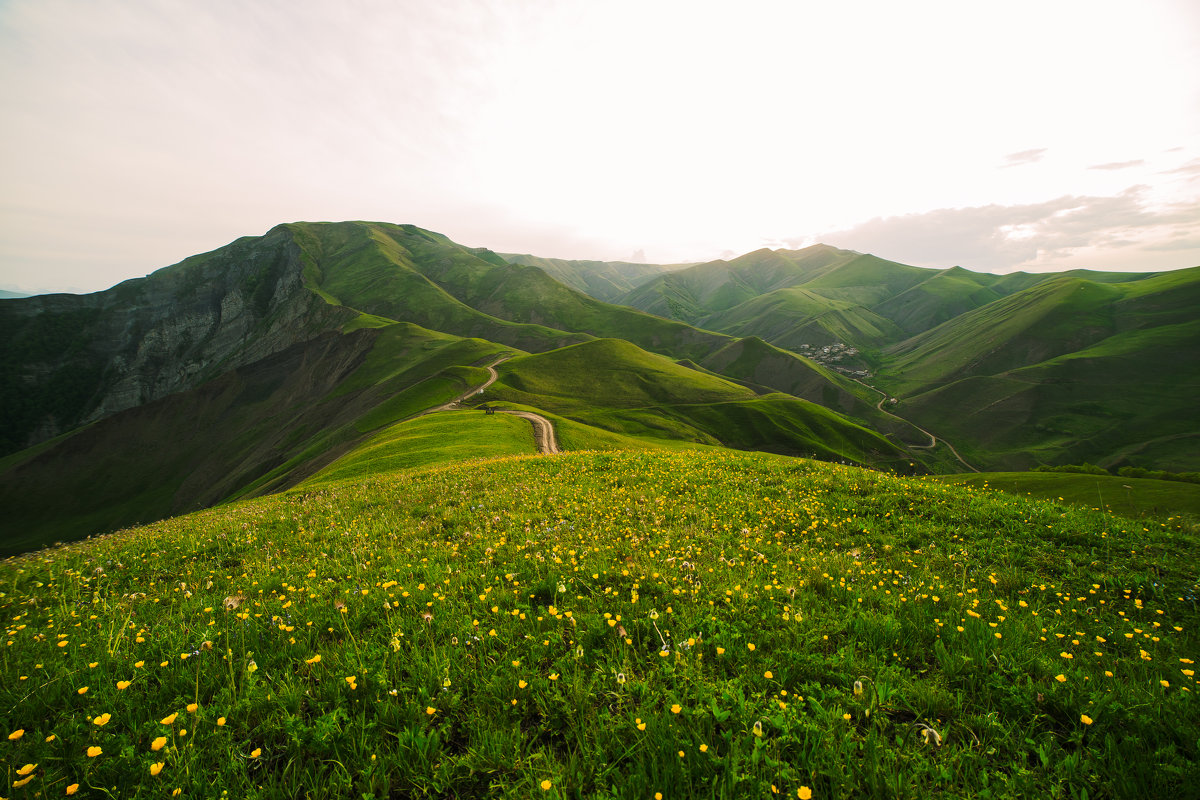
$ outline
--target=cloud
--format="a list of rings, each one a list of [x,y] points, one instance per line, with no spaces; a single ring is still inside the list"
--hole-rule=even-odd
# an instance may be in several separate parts
[[[1194,159],[1177,168],[1165,171],[1164,174],[1195,174],[1200,173],[1200,159]]]
[[[1036,148],[1009,154],[1005,156],[1005,163],[1001,165],[1004,168],[1017,166],[1021,166],[1034,163],[1041,161],[1047,151],[1047,148]]]
[[[1200,201],[1194,200],[1169,206],[1153,207],[1146,198],[1148,187],[1136,185],[1115,196],[1064,196],[1041,203],[1004,206],[1000,205],[939,209],[924,213],[875,218],[848,229],[823,234],[820,238],[829,244],[924,266],[961,265],[981,270],[1005,272],[1017,269],[1056,269],[1084,266],[1131,270],[1162,269],[1200,264],[1200,249],[1192,244],[1200,234]],[[1161,253],[1171,251],[1178,257],[1175,263],[1163,264]]]
[[[1095,170],[1104,170],[1108,171],[1125,169],[1135,167],[1142,166],[1146,163],[1144,159],[1140,159],[1122,162],[1114,162],[1089,166],[1088,169]]]

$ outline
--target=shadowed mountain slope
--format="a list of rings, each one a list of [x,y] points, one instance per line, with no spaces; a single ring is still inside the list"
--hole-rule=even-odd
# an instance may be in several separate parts
[[[1078,463],[1086,460],[1107,466],[1134,465],[1188,472],[1200,466],[1200,427],[1195,412],[1200,391],[1200,321],[1194,318],[1200,303],[1200,267],[1145,277],[1129,283],[1100,283],[1064,275],[969,313],[898,346],[882,380],[903,398],[896,411],[953,438],[984,463],[1018,469],[1041,463]]]

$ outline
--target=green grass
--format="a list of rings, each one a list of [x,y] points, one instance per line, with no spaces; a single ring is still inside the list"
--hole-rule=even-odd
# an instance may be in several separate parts
[[[637,407],[655,403],[705,402],[754,398],[754,392],[730,381],[681,366],[662,356],[650,353],[625,340],[602,339],[562,348],[547,353],[515,358],[499,366],[500,380],[487,392],[490,397],[534,404],[540,401],[552,407]]]
[[[936,480],[961,485],[1027,495],[1038,499],[1056,500],[1114,513],[1133,518],[1146,517],[1159,518],[1172,515],[1188,515],[1200,519],[1200,486],[1176,481],[1065,473],[1037,472],[988,472],[937,476]]]
[[[815,798],[1026,797],[1183,797],[1200,781],[1200,714],[1194,694],[1197,653],[1196,534],[1069,506],[800,460],[725,451],[508,457],[331,483],[220,508],[0,563],[0,607],[7,624],[0,688],[1,761],[14,796],[61,796],[76,783],[82,795],[267,797],[283,796],[732,797],[810,794]]]
[[[456,461],[533,453],[537,451],[529,421],[509,415],[486,415],[479,411],[444,411],[395,424],[370,439],[304,482],[303,487],[313,487],[350,479],[364,479],[378,474]]]
[[[886,439],[814,403],[779,393],[758,397],[753,390],[711,374],[682,366],[622,340],[595,340],[545,353],[511,359],[498,367],[500,379],[488,389],[482,400],[511,402],[544,409],[576,421],[623,436],[762,450],[792,455],[809,454],[824,459],[906,467],[911,458]]]
[[[758,296],[723,312],[703,318],[702,325],[736,336],[756,335],[780,347],[796,350],[801,344],[818,345],[842,342],[862,347],[897,341],[905,337],[894,323],[855,302],[834,299],[805,288],[795,287],[782,289]]]

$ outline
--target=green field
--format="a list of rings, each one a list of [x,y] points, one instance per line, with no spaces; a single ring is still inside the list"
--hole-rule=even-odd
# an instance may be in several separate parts
[[[0,685],[0,760],[13,796],[182,796],[383,798],[419,796],[662,797],[966,798],[1185,797],[1200,783],[1200,725],[1194,662],[1199,656],[1195,532],[1070,506],[799,459],[724,451],[511,456],[365,476],[349,463],[342,481],[332,471],[308,487],[0,562],[0,603],[7,634]],[[432,433],[461,414],[388,428],[358,463],[365,468],[405,429]]]

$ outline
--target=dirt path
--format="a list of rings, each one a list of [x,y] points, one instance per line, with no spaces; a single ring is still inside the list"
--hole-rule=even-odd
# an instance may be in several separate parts
[[[440,411],[457,409],[463,401],[474,395],[478,394],[490,387],[499,377],[494,367],[508,359],[512,355],[503,355],[485,367],[489,374],[489,378],[484,384],[474,387],[447,403],[422,411],[420,416]]]
[[[561,452],[559,448],[552,423],[547,418],[530,412],[500,409],[495,409],[499,413],[505,413],[521,417],[530,421],[533,426],[535,441],[540,454],[557,454]]]
[[[932,449],[937,446],[939,440],[935,435],[912,422],[888,411],[883,408],[884,403],[888,400],[888,394],[858,379],[854,378],[855,382],[881,395],[881,399],[877,405],[877,410],[888,416],[906,423],[930,438],[930,443],[926,445],[909,445],[913,449]],[[942,438],[941,443],[945,445],[959,462],[972,471],[981,472],[962,458],[950,442]]]
[[[529,420],[533,427],[536,446],[540,454],[557,454],[561,452],[552,423],[546,417],[530,412],[500,409],[496,409],[497,412],[518,416]],[[485,367],[490,374],[486,383],[473,387],[450,402],[425,410],[421,415],[460,408],[460,404],[467,399],[481,393],[493,384],[499,377],[494,367],[508,359],[512,355],[503,355]]]

